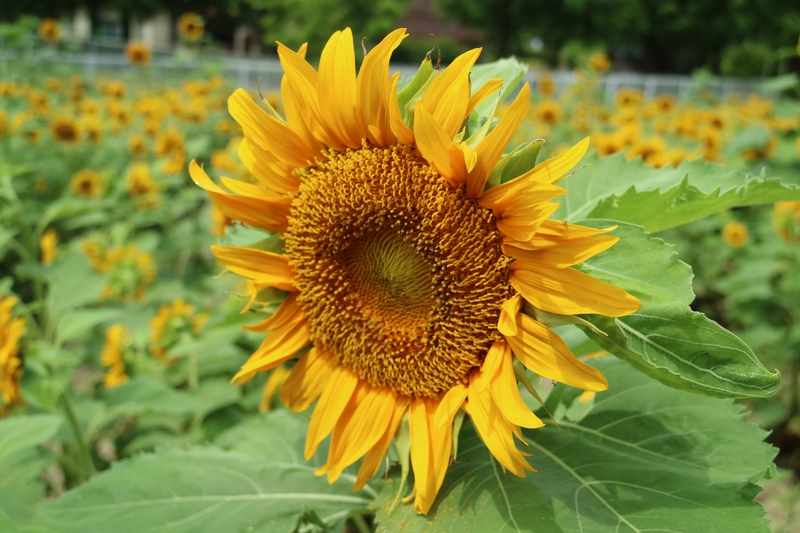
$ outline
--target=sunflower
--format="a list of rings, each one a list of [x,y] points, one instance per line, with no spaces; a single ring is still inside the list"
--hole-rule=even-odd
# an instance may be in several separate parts
[[[114,388],[128,381],[129,378],[126,372],[123,357],[124,351],[129,341],[129,331],[123,326],[119,324],[114,324],[106,330],[106,339],[100,357],[102,365],[108,368],[103,378],[104,386],[108,389]]]
[[[550,97],[554,95],[556,91],[556,84],[552,74],[548,73],[541,73],[538,78],[537,83],[537,87],[539,92],[542,97]]]
[[[141,67],[148,65],[152,58],[152,52],[148,46],[144,42],[138,41],[131,41],[127,43],[124,52],[129,63],[134,66]]]
[[[128,149],[132,156],[137,157],[142,157],[147,155],[147,146],[145,138],[141,135],[137,133],[132,133],[128,138],[127,143]]]
[[[774,203],[774,208],[771,217],[772,228],[779,237],[788,243],[791,243],[796,240],[800,243],[800,201],[783,201]]]
[[[533,470],[513,438],[523,439],[520,427],[536,428],[544,425],[523,402],[516,381],[528,377],[515,366],[515,360],[544,377],[590,391],[605,390],[608,382],[600,372],[577,359],[559,336],[545,326],[553,316],[570,322],[578,314],[630,315],[641,303],[622,290],[569,267],[613,246],[617,239],[600,230],[547,219],[559,205],[548,201],[566,191],[554,184],[584,156],[589,139],[527,171],[500,179],[503,151],[528,112],[530,90],[526,84],[493,130],[491,117],[479,130],[461,128],[479,102],[499,92],[503,81],[494,78],[470,95],[470,71],[481,49],[467,51],[440,72],[426,59],[412,86],[420,90],[397,93],[399,74],[389,77],[389,56],[407,35],[403,28],[392,32],[367,55],[356,77],[352,32],[348,29],[334,33],[324,48],[317,72],[304,59],[305,45],[297,53],[278,43],[278,52],[285,74],[281,84],[285,120],[268,113],[239,88],[229,99],[229,111],[245,132],[238,153],[258,184],[222,178],[224,190],[193,161],[189,173],[228,217],[282,235],[283,250],[215,245],[211,250],[227,269],[252,281],[254,289],[273,287],[290,293],[272,316],[248,329],[269,335],[232,380],[241,383],[300,355],[280,393],[283,401],[293,412],[302,411],[316,402],[306,439],[305,458],[313,456],[324,438],[331,434],[327,463],[317,471],[335,482],[345,468],[363,457],[355,485],[358,490],[377,473],[389,445],[402,423],[410,436],[410,460],[415,476],[415,511],[425,514],[431,509],[451,458],[454,421],[464,409],[493,455],[504,468],[520,477]]]
[[[19,356],[20,343],[24,330],[25,318],[13,318],[13,308],[19,300],[14,296],[4,297],[0,292],[0,392],[4,405],[9,406],[24,403],[20,391],[19,381],[24,371]]]
[[[57,249],[56,248],[59,238],[57,232],[51,228],[44,232],[40,238],[41,262],[44,265],[49,265],[54,261]]]
[[[206,313],[195,313],[195,307],[189,304],[182,298],[177,298],[172,303],[162,305],[156,315],[150,319],[151,332],[150,337],[150,351],[155,357],[163,362],[169,362],[167,355],[168,350],[173,346],[184,336],[198,333],[203,327],[210,316]]]
[[[70,187],[75,194],[80,197],[91,198],[97,199],[102,195],[103,189],[103,181],[100,175],[95,171],[91,169],[83,169],[73,174],[70,183]]]
[[[161,199],[159,193],[159,186],[151,174],[149,165],[145,162],[136,162],[131,164],[128,170],[126,179],[128,192],[130,196],[136,204],[138,209],[145,210],[158,207],[161,203]]]
[[[736,248],[744,246],[747,242],[748,238],[748,231],[747,226],[740,222],[736,221],[731,221],[725,225],[722,231],[723,240],[730,246]]]
[[[556,125],[561,120],[561,107],[557,102],[550,100],[540,102],[536,107],[535,112],[539,120],[539,121],[550,126]]]
[[[68,117],[57,117],[51,122],[50,127],[51,133],[54,139],[58,141],[71,144],[76,143],[80,140],[82,134],[80,126],[76,121]]]
[[[610,69],[611,65],[611,61],[605,53],[598,52],[593,54],[589,58],[588,63],[590,68],[594,71],[599,73],[606,72]]]
[[[180,16],[176,24],[176,28],[181,38],[194,42],[200,40],[204,33],[205,27],[203,19],[198,15],[188,11]]]
[[[57,43],[61,37],[61,27],[59,22],[55,19],[50,18],[42,19],[38,27],[38,33],[45,42],[52,44]]]

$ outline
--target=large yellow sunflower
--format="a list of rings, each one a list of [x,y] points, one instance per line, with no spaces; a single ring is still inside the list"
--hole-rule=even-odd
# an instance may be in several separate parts
[[[611,247],[618,240],[600,230],[548,219],[558,205],[548,201],[566,192],[555,184],[582,158],[590,142],[586,139],[562,155],[515,173],[502,152],[529,109],[529,86],[524,86],[506,113],[490,132],[491,121],[466,131],[466,119],[480,102],[500,91],[502,81],[495,78],[471,93],[470,72],[481,50],[461,54],[444,71],[433,70],[428,59],[410,88],[397,94],[399,74],[389,77],[389,56],[407,35],[404,29],[394,31],[368,53],[357,76],[352,35],[349,29],[333,34],[322,53],[318,72],[305,61],[305,45],[297,53],[280,44],[278,50],[285,75],[282,81],[283,118],[259,106],[240,88],[229,99],[229,110],[244,132],[238,154],[257,182],[251,183],[223,177],[221,188],[193,161],[190,175],[227,217],[280,234],[283,242],[278,248],[215,246],[211,250],[227,269],[250,280],[254,291],[271,286],[289,293],[274,315],[248,328],[268,335],[233,379],[241,383],[300,355],[281,391],[282,400],[294,412],[305,410],[315,402],[304,453],[310,459],[326,436],[331,436],[327,462],[320,470],[333,483],[347,467],[363,457],[355,487],[359,490],[378,470],[399,425],[407,423],[415,482],[415,508],[420,514],[429,512],[450,462],[454,419],[464,409],[494,457],[509,471],[522,477],[531,467],[514,438],[524,443],[520,427],[535,428],[543,425],[521,398],[516,379],[526,379],[514,360],[541,376],[588,391],[603,391],[608,385],[601,373],[577,359],[558,335],[543,324],[555,315],[563,321],[588,312],[621,317],[637,310],[641,302],[623,291],[569,267]]]

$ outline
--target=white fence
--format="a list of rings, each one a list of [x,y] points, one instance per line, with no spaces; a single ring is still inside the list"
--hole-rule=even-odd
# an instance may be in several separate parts
[[[258,85],[265,90],[275,90],[279,88],[283,71],[277,58],[244,56],[217,52],[209,52],[199,55],[179,49],[171,53],[156,53],[149,68],[154,76],[195,75],[198,69],[215,68],[241,87],[252,89]],[[719,98],[725,98],[733,93],[746,94],[761,91],[761,80],[720,78],[705,79],[701,86],[689,76],[625,73],[608,73],[601,77],[600,89],[609,103],[619,88],[628,87],[642,90],[647,97],[669,92],[680,99],[687,98],[699,89]],[[48,49],[29,50],[23,54],[26,60],[44,63],[67,63],[77,66],[90,76],[99,73],[111,74],[130,68],[121,50],[112,51],[94,50],[75,52]],[[14,52],[0,47],[0,77],[9,75],[8,70],[20,56],[20,52]],[[575,83],[575,74],[570,71],[555,71],[550,73],[560,92]],[[412,75],[417,71],[418,65],[392,64],[392,71],[399,71],[403,77]],[[529,72],[524,79],[535,87],[541,74],[537,72]]]

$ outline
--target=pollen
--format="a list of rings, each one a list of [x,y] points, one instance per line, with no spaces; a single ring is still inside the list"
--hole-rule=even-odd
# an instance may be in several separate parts
[[[334,354],[340,364],[348,366],[371,385],[389,387],[399,394],[415,397],[436,397],[457,383],[467,383],[471,371],[480,366],[491,344],[502,337],[496,328],[503,301],[515,293],[509,283],[509,259],[501,250],[502,241],[493,213],[466,196],[464,188],[454,188],[408,144],[379,149],[365,142],[359,150],[330,151],[315,166],[297,172],[302,182],[292,204],[285,244],[299,292],[298,301],[310,320],[312,343]]]

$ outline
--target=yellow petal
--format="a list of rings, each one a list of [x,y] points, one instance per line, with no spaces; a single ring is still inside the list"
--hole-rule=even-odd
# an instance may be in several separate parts
[[[566,268],[582,262],[611,247],[618,241],[619,237],[607,236],[599,236],[594,238],[571,242],[538,250],[527,250],[508,243],[502,246],[504,253],[520,263],[516,268],[524,269],[530,265],[537,265],[547,268]]]
[[[285,203],[286,197],[275,196],[269,200],[262,198],[255,198],[230,194],[226,192],[212,181],[201,167],[193,160],[189,166],[190,175],[196,184],[206,190],[209,197],[217,208],[230,218],[275,232],[282,232],[288,230],[288,216],[290,204]]]
[[[324,146],[311,132],[308,127],[306,119],[303,116],[302,105],[296,93],[294,85],[286,74],[281,78],[281,98],[285,115],[289,126],[305,143],[313,153],[318,154],[323,150]],[[299,58],[304,59],[307,48],[307,44],[303,44],[297,54]],[[317,76],[315,72],[311,77]]]
[[[502,155],[505,148],[527,114],[530,100],[530,87],[527,82],[522,88],[512,104],[496,126],[481,142],[476,148],[477,156],[477,163],[467,178],[467,195],[473,198],[482,195],[487,179]]]
[[[359,71],[356,86],[356,97],[358,116],[362,131],[370,131],[369,126],[376,127],[377,135],[371,134],[368,139],[377,146],[387,146],[387,141],[384,137],[383,127],[388,124],[388,107],[384,106],[384,92],[389,82],[389,63],[392,53],[407,35],[405,28],[399,28],[388,35],[368,53]]]
[[[244,330],[253,332],[264,333],[293,324],[305,319],[305,315],[302,309],[297,302],[298,292],[293,292],[285,298],[278,308],[272,315],[261,321],[255,324],[241,326]]]
[[[358,376],[343,365],[335,366],[329,377],[329,380],[313,412],[308,430],[304,454],[306,460],[310,460],[325,437],[330,433],[349,402],[359,381]]]
[[[560,337],[555,333],[526,315],[519,313],[518,318],[519,333],[515,337],[506,337],[516,357],[530,370],[544,377],[584,390],[599,391],[606,390],[608,386],[607,380],[598,370],[582,362],[575,357]]]
[[[338,426],[334,431],[331,447],[335,457],[335,462],[329,461],[328,481],[332,483],[336,481],[346,467],[354,463],[369,451],[385,434],[395,409],[396,401],[396,394],[390,388],[378,388],[367,386],[367,392],[364,398],[360,399],[347,423],[338,431]]]
[[[467,114],[467,108],[470,98],[469,73],[481,52],[480,48],[466,52],[455,59],[433,82],[422,97],[421,101],[445,133],[451,139],[458,133]],[[421,106],[417,105],[415,109],[415,122],[417,109]]]
[[[464,183],[467,173],[467,169],[463,152],[438,124],[422,103],[418,103],[415,108],[414,135],[417,147],[424,158],[444,177],[454,186],[459,186]]]
[[[452,446],[452,426],[447,424],[440,428],[434,425],[433,420],[438,406],[436,400],[426,399],[412,399],[409,410],[410,418],[411,449],[410,456],[415,478],[415,510],[421,514],[427,514],[435,500],[449,464]]]
[[[282,363],[296,355],[298,351],[308,345],[310,338],[310,327],[307,321],[304,319],[300,321],[272,331],[264,340],[257,350],[250,357],[231,381],[242,384],[247,381],[256,373],[272,369]]]
[[[245,136],[263,148],[272,152],[278,158],[288,164],[299,168],[307,166],[309,160],[313,159],[314,153],[295,132],[284,123],[272,116],[254,102],[247,92],[238,88],[228,100],[230,114],[242,127]]]
[[[317,86],[318,82],[318,74],[302,56],[278,42],[278,53],[287,83],[291,85],[291,92],[300,111],[299,113],[305,122],[309,130],[318,141],[331,148],[338,150],[342,150],[346,147],[333,132],[329,132],[324,125],[321,115]]]
[[[491,382],[491,393],[495,403],[506,420],[511,424],[528,428],[536,428],[544,426],[543,422],[534,414],[521,398],[514,371],[510,347],[502,352],[499,370]],[[509,345],[504,342],[505,347]]]
[[[453,419],[458,411],[462,406],[467,397],[468,392],[468,388],[465,384],[458,382],[449,389],[442,398],[435,414],[434,421],[434,425],[438,428],[448,424],[452,424]]]
[[[519,477],[526,477],[526,470],[533,470],[520,451],[516,447],[513,436],[515,432],[513,425],[506,420],[495,404],[489,389],[479,392],[475,382],[480,381],[481,377],[478,372],[472,374],[470,381],[468,412],[477,431],[491,453],[503,467]]]
[[[273,155],[256,144],[250,142],[243,138],[238,147],[237,152],[245,167],[262,185],[275,192],[289,194],[297,192],[300,182],[299,178],[280,165],[275,163]]]
[[[641,302],[623,290],[571,268],[557,269],[541,267],[537,265],[528,264],[525,269],[516,268],[512,262],[511,267],[513,271],[510,280],[512,286],[528,301],[535,306],[548,312],[565,315],[586,314],[600,314],[613,317],[625,316],[633,313],[641,307]]]
[[[356,481],[354,485],[354,491],[360,490],[377,472],[402,419],[408,407],[409,401],[408,397],[397,397],[395,403],[394,408],[389,425],[383,436],[369,451],[366,455],[359,469]]]
[[[503,360],[506,356],[510,357],[511,352],[510,348],[505,340],[499,340],[494,342],[488,351],[480,372],[480,379],[475,382],[478,392],[483,392],[496,378],[498,373],[501,369]]]
[[[414,134],[410,128],[405,124],[399,105],[397,94],[397,88],[399,77],[399,73],[395,73],[390,80],[389,88],[385,93],[386,106],[389,112],[389,123],[391,131],[401,143],[410,145],[414,143]]]
[[[502,305],[500,316],[498,320],[498,329],[500,333],[506,336],[512,336],[517,334],[516,316],[522,306],[522,298],[517,294],[506,300]]]
[[[559,203],[553,203],[545,202],[530,206],[527,211],[522,209],[507,210],[502,217],[497,218],[497,224],[498,230],[506,237],[518,241],[527,241],[534,235],[540,225],[556,211],[559,206]]]
[[[336,359],[330,352],[326,352],[316,347],[312,347],[295,365],[280,392],[282,402],[294,413],[303,411],[311,406],[314,401],[321,395],[331,373],[336,365]]]
[[[262,250],[231,246],[212,246],[211,251],[227,269],[241,276],[259,283],[278,288],[282,290],[293,291],[294,287],[293,283],[294,275],[289,264],[288,256],[267,252]]]
[[[557,246],[572,242],[576,242],[615,230],[617,225],[602,229],[599,229],[567,223],[566,221],[546,220],[541,224],[533,238],[525,242],[515,242],[514,246],[528,250],[535,250]]]
[[[482,102],[489,96],[494,93],[498,93],[503,87],[503,80],[500,78],[492,78],[485,83],[476,91],[472,95],[469,100],[466,115],[468,115]]]
[[[317,86],[321,118],[327,130],[335,134],[340,142],[349,148],[360,148],[362,139],[366,133],[362,134],[356,111],[356,84],[355,61],[352,32],[349,27],[342,31],[337,31],[329,39],[321,54]]]

